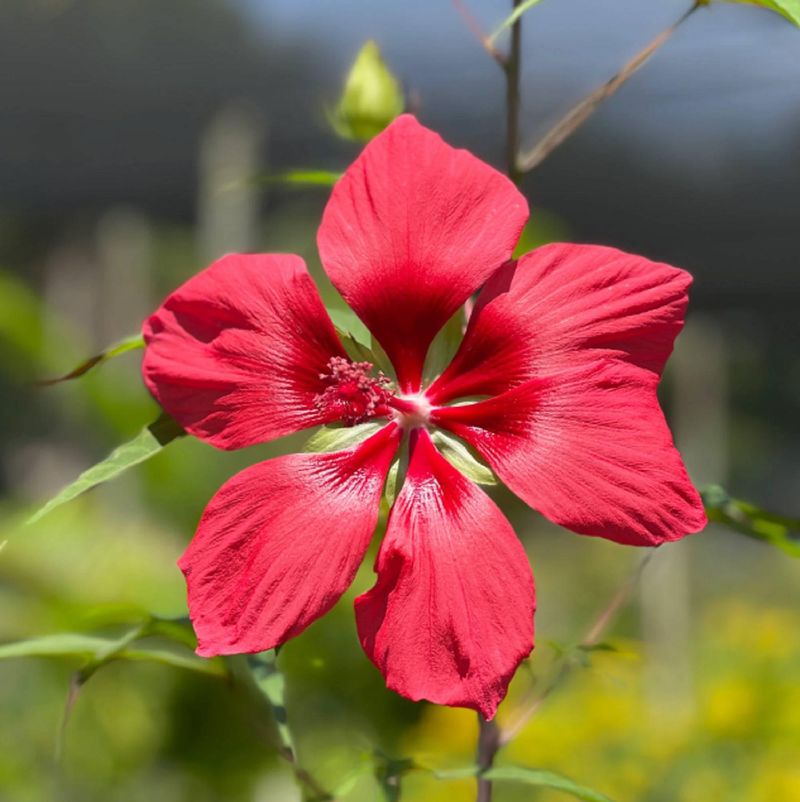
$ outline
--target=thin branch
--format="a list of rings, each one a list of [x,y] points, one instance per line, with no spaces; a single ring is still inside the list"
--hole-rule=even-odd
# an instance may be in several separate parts
[[[506,77],[506,153],[507,175],[517,185],[522,176],[517,165],[517,156],[519,148],[520,88],[521,52],[521,20],[518,16],[511,28],[511,39],[509,53],[503,65]],[[512,4],[514,11],[518,8],[522,0],[513,0]]]
[[[467,27],[472,33],[487,53],[500,65],[504,66],[506,60],[504,55],[494,45],[491,39],[483,30],[480,24],[462,0],[452,0],[452,3],[456,10],[462,18]]]
[[[597,645],[622,606],[627,602],[637,585],[644,569],[653,555],[653,551],[649,550],[641,559],[635,569],[595,619],[581,640],[578,648],[587,649]],[[547,698],[558,688],[571,672],[574,666],[569,654],[565,654],[561,659],[553,676],[543,689],[531,699],[514,721],[500,733],[499,746],[504,745],[517,736],[537,712]]]
[[[624,66],[615,76],[595,90],[570,111],[533,147],[526,152],[520,153],[516,165],[520,173],[527,173],[536,167],[543,161],[561,144],[567,139],[609,98],[651,58],[671,37],[684,21],[690,17],[698,7],[704,4],[702,0],[697,0],[678,20],[665,30]]]

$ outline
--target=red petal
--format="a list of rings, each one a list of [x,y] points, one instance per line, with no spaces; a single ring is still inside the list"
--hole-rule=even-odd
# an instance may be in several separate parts
[[[437,331],[501,264],[509,259],[529,212],[526,201],[507,178],[466,151],[452,148],[409,115],[403,115],[370,142],[333,190],[319,230],[318,243],[323,264],[331,280],[384,347],[396,369],[402,391],[418,391],[426,352]]]
[[[205,656],[264,651],[288,640],[330,609],[351,583],[369,543],[376,524],[385,477],[399,440],[397,427],[392,423],[354,449],[334,453],[289,455],[257,464],[237,474],[220,489],[204,512],[195,537],[179,562],[187,581],[190,614],[198,637],[198,653]]]
[[[388,687],[413,700],[427,699],[436,703],[474,708],[488,718],[492,718],[520,661],[530,653],[533,643],[534,584],[526,555],[507,519],[490,499],[439,455],[425,431],[416,432],[406,480],[394,507],[376,565],[379,577],[375,586],[355,601],[358,627],[363,648],[385,676]]]
[[[494,398],[474,404],[435,409],[432,419],[473,444],[509,488],[552,521],[580,533],[604,537],[621,543],[653,546],[701,530],[707,523],[702,501],[691,483],[662,414],[656,395],[657,376],[623,362],[604,362],[544,379],[534,379]]]
[[[619,358],[660,375],[683,323],[691,276],[684,271],[603,246],[553,244],[538,249],[498,271],[487,284],[480,297],[462,345],[453,361],[428,394],[439,402],[469,395],[493,395],[532,378],[575,367],[578,359]]]
[[[331,420],[314,406],[314,397],[325,389],[321,377],[331,356],[345,356],[331,322],[301,258],[293,255],[231,255],[225,256],[175,290],[142,327],[147,346],[142,369],[145,382],[159,404],[190,433],[220,448],[236,449],[268,440]]]

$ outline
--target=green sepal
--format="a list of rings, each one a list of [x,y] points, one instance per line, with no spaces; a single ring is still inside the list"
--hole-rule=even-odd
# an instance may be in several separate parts
[[[348,426],[321,426],[306,442],[303,447],[303,452],[326,453],[344,450],[359,444],[378,432],[387,423],[375,421],[369,421],[364,423]]]
[[[488,485],[497,485],[497,480],[490,468],[478,460],[463,443],[451,435],[439,430],[432,432],[432,439],[444,458],[467,478],[479,484]]]
[[[457,311],[447,322],[437,334],[430,346],[427,354],[423,370],[424,381],[429,384],[443,372],[453,359],[462,341],[466,321],[463,307],[460,307]]]

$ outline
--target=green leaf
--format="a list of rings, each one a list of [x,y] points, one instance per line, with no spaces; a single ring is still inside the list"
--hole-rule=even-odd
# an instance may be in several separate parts
[[[0,659],[32,657],[78,657],[89,661],[80,672],[84,679],[102,665],[113,660],[151,661],[213,675],[225,674],[221,662],[202,659],[188,652],[180,652],[164,647],[135,647],[128,644],[141,636],[141,629],[137,629],[119,639],[72,633],[57,634],[0,645]]]
[[[437,334],[430,346],[425,362],[423,373],[426,383],[430,383],[444,371],[454,356],[463,338],[463,332],[466,321],[463,308],[459,309],[442,328]]]
[[[760,6],[776,12],[796,25],[800,28],[800,0],[724,0],[728,2],[742,3]],[[698,5],[708,5],[711,0],[699,0]]]
[[[74,499],[91,488],[115,478],[128,469],[143,462],[156,454],[167,444],[185,433],[172,417],[162,414],[156,421],[144,429],[132,440],[116,448],[108,457],[85,471],[73,482],[62,490],[44,505],[28,520],[28,524],[34,523],[56,508]]]
[[[492,781],[503,782],[517,782],[527,785],[561,791],[585,802],[613,802],[610,798],[601,793],[580,785],[561,775],[553,772],[516,766],[508,766],[496,767],[483,771],[478,766],[474,766],[442,771],[432,770],[433,775],[442,780],[459,779],[473,776]]]
[[[0,659],[40,656],[64,656],[93,657],[111,642],[108,638],[77,634],[57,634],[0,645]]]
[[[283,172],[261,176],[258,179],[260,183],[269,184],[284,184],[302,186],[317,186],[332,187],[341,177],[342,173],[325,170],[310,170],[296,169]]]
[[[492,33],[488,38],[488,44],[493,44],[502,33],[507,29],[513,26],[516,21],[526,12],[530,9],[539,4],[540,0],[526,0],[514,9],[514,10]]]
[[[377,44],[371,40],[366,42],[359,52],[348,74],[343,92],[335,111],[327,115],[335,134],[347,139],[366,142],[379,133],[403,112],[405,104],[402,88],[385,63]]]
[[[506,766],[489,769],[481,775],[485,779],[493,781],[506,781],[522,783],[528,785],[561,791],[585,802],[613,802],[606,796],[596,791],[577,784],[563,776],[552,772],[521,767]]]
[[[144,348],[145,343],[142,334],[140,333],[124,339],[105,349],[99,353],[85,360],[69,372],[58,377],[37,381],[36,384],[40,386],[48,386],[78,378],[84,375],[97,366],[115,357],[133,350]]]
[[[497,480],[491,470],[470,453],[466,446],[454,437],[437,429],[432,435],[433,440],[447,461],[468,478],[477,483],[487,485],[497,484]]]
[[[382,428],[386,424],[372,421],[347,427],[323,426],[314,433],[303,446],[303,451],[308,452],[325,453],[343,450],[363,442]]]
[[[294,760],[295,754],[295,746],[288,724],[285,700],[285,679],[277,664],[277,653],[275,649],[247,656],[247,663],[254,681],[257,687],[271,708],[276,724],[281,746],[285,754]]]
[[[701,495],[710,521],[723,524],[744,535],[773,545],[794,557],[800,557],[800,519],[787,517],[764,510],[751,503],[731,497],[723,487],[712,485],[701,490]]]

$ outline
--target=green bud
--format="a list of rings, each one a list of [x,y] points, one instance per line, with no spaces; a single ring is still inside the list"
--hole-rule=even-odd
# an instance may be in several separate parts
[[[330,122],[335,132],[343,138],[366,142],[379,133],[403,112],[405,103],[402,89],[398,81],[387,67],[376,43],[370,39],[362,47],[348,75],[342,95],[336,109],[328,114]]]

